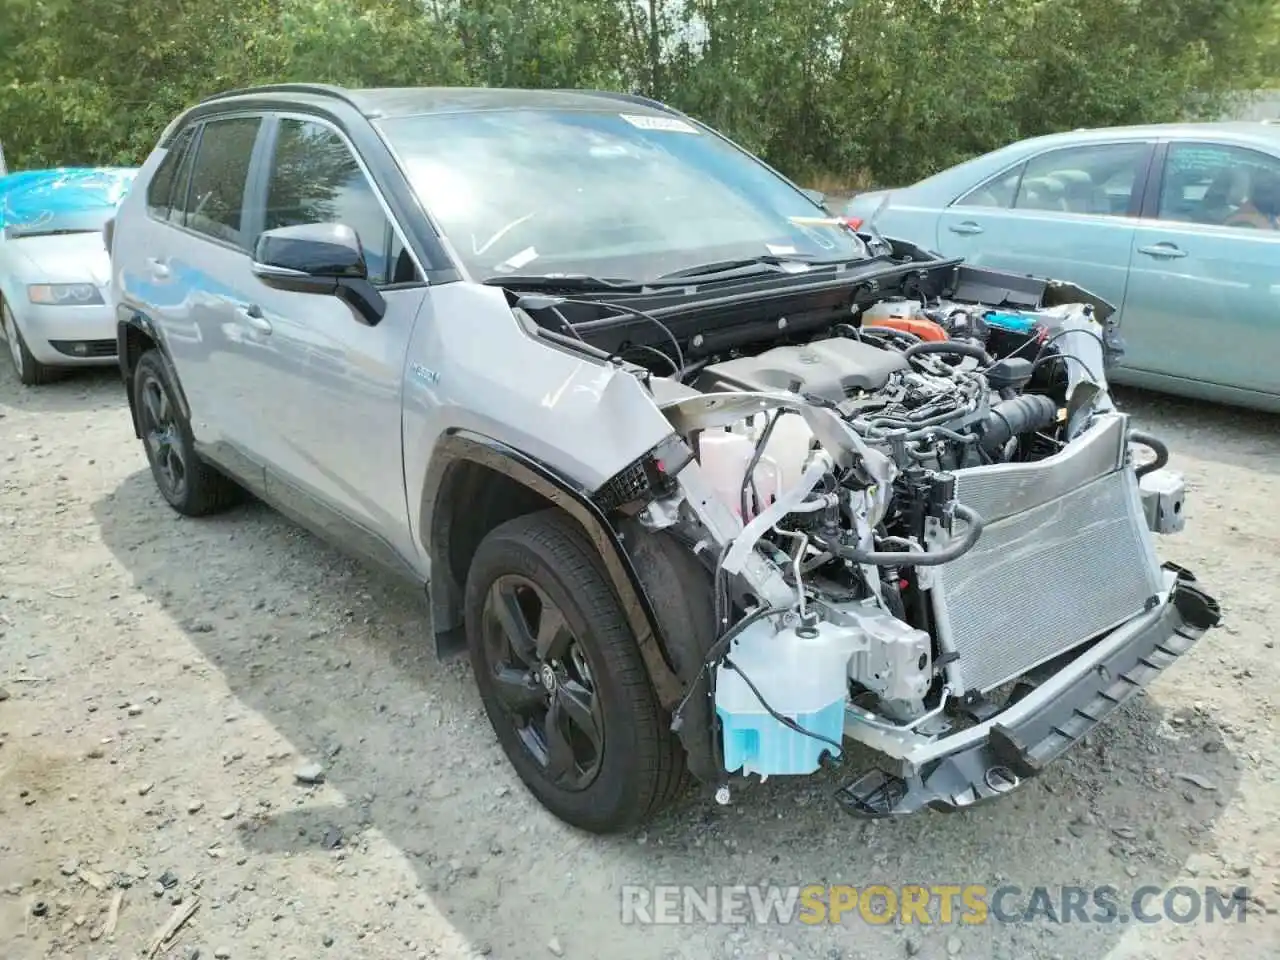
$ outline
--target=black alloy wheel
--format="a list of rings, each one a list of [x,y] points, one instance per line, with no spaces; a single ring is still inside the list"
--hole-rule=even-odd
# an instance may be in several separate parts
[[[158,349],[150,349],[139,358],[133,374],[133,398],[139,429],[157,488],[173,509],[186,516],[203,516],[223,510],[239,501],[243,494],[243,490],[198,455],[190,426],[179,403],[175,376],[171,366]]]
[[[489,588],[483,612],[484,648],[496,695],[510,715],[520,740],[550,782],[565,790],[579,791],[589,786],[599,772],[604,745],[603,721],[587,661],[564,615],[546,593],[530,579],[515,573],[498,577]]]
[[[531,793],[554,815],[573,826],[595,833],[614,833],[644,822],[677,797],[687,786],[687,760],[653,691],[635,637],[598,554],[578,523],[556,508],[517,517],[492,529],[477,548],[466,577],[464,609],[470,660],[485,710],[508,760]]]
[[[147,446],[149,459],[153,466],[154,477],[162,493],[171,503],[185,500],[188,473],[185,445],[178,425],[176,405],[170,401],[169,393],[157,372],[148,369],[139,376],[138,394],[141,400],[140,416],[143,438]]]

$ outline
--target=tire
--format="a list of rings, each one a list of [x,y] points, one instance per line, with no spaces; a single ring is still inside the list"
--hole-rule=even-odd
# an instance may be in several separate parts
[[[161,494],[175,511],[189,517],[204,516],[224,510],[240,501],[243,493],[238,486],[197,455],[190,426],[176,399],[175,380],[170,367],[158,350],[152,348],[140,357],[134,372],[132,388],[144,445],[154,480]]]
[[[58,378],[60,371],[56,368],[41,363],[32,355],[11,311],[7,303],[0,297],[0,321],[8,348],[8,354],[16,375],[21,383],[26,386],[39,386],[52,382]]]
[[[648,820],[677,797],[686,785],[685,758],[651,687],[636,642],[597,555],[577,525],[557,509],[521,516],[494,529],[479,546],[468,573],[464,603],[469,654],[481,698],[499,741],[522,782],[552,814],[571,825],[599,835],[623,831]],[[552,642],[543,656],[517,654],[513,634],[529,642],[538,631]],[[575,744],[570,764],[553,762],[565,752],[553,749],[551,706],[555,703],[557,744]],[[519,608],[506,604],[506,630],[498,611],[513,597]],[[596,738],[586,732],[594,723]]]

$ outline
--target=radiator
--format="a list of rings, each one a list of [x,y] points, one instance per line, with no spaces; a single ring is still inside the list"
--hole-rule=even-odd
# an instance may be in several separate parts
[[[965,689],[986,692],[1140,614],[1161,589],[1160,568],[1143,513],[1137,479],[1126,463],[1127,416],[1112,413],[1057,455],[1035,463],[990,465],[956,471],[956,498],[982,515],[985,527],[975,546],[959,558],[936,569],[931,595],[940,640],[958,654],[956,666]],[[959,520],[955,535],[964,533]]]

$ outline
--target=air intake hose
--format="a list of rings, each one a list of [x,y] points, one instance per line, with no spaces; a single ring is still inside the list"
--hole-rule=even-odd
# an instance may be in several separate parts
[[[999,402],[990,409],[984,425],[980,447],[989,454],[994,454],[1006,445],[1012,438],[1046,428],[1052,425],[1057,415],[1057,406],[1051,398],[1036,394],[1027,394]]]
[[[1129,431],[1129,437],[1130,441],[1146,446],[1155,452],[1156,456],[1155,460],[1138,467],[1135,472],[1138,478],[1162,468],[1169,462],[1169,451],[1167,446],[1155,436],[1140,430],[1134,429]]]

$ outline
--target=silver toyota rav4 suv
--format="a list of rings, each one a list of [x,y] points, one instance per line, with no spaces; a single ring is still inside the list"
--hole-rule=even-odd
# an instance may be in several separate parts
[[[701,123],[648,99],[599,92],[454,89],[346,89],[294,84],[226,92],[184,111],[164,132],[109,229],[119,354],[134,425],[163,496],[180,514],[205,515],[250,492],[315,531],[427,588],[434,641],[441,654],[466,648],[495,733],[526,786],[557,817],[592,832],[621,830],[652,816],[696,779],[721,803],[752,781],[851,765],[850,743],[868,746],[833,798],[854,815],[878,817],[958,809],[1002,795],[1038,772],[1187,650],[1221,615],[1189,571],[1158,561],[1153,536],[1182,528],[1184,487],[1159,439],[1137,430],[1110,399],[1105,373],[1120,349],[1109,304],[1072,285],[980,269],[834,218],[815,197]]]

